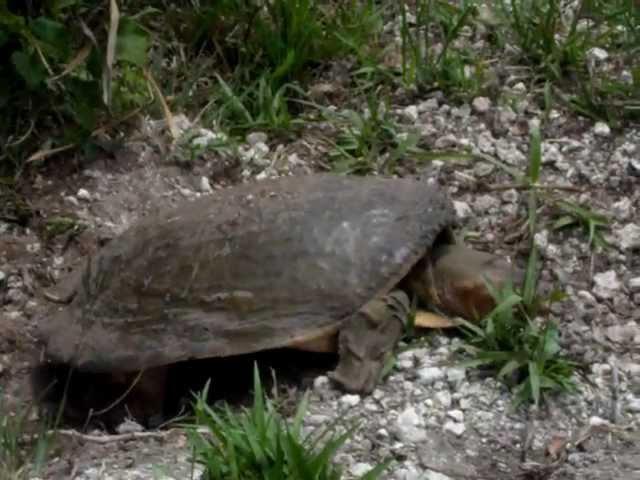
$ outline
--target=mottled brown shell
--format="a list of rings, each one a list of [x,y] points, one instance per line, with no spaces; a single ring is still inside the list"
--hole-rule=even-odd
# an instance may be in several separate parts
[[[191,359],[239,354],[290,345],[300,340],[336,331],[352,314],[370,299],[393,288],[425,253],[434,240],[454,219],[452,206],[441,190],[418,180],[346,177],[326,174],[276,179],[226,189],[144,219],[110,242],[95,257],[88,260],[72,303],[40,323],[49,359],[92,371],[130,371]]]

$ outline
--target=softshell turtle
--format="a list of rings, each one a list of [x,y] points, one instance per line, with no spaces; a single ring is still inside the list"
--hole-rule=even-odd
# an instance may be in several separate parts
[[[270,180],[228,188],[143,219],[89,258],[78,277],[70,303],[39,323],[47,360],[56,364],[69,365],[80,371],[112,374],[126,379],[128,374],[193,359],[230,356],[283,347],[339,353],[339,362],[331,377],[347,391],[368,393],[376,386],[386,358],[403,334],[413,296],[424,306],[473,320],[486,313],[494,306],[484,280],[499,286],[513,277],[512,265],[504,259],[456,244],[451,230],[455,216],[450,200],[438,187],[417,179],[365,178],[320,174]],[[450,326],[450,322],[442,317],[417,317],[416,326]]]

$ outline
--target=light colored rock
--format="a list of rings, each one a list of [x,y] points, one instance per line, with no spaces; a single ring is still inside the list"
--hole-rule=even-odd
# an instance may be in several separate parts
[[[475,200],[474,205],[474,209],[479,213],[481,212],[486,214],[489,210],[495,209],[499,207],[500,203],[495,197],[491,195],[486,194],[479,196]]]
[[[640,291],[640,277],[634,277],[629,280],[629,288],[632,292],[636,292]]]
[[[460,423],[464,422],[464,414],[461,410],[455,409],[456,410],[451,410],[447,412],[447,416],[455,421]]]
[[[491,107],[491,102],[489,98],[485,97],[475,97],[472,103],[473,110],[479,113],[486,113]]]
[[[88,190],[84,189],[85,188],[81,188],[77,191],[76,196],[79,200],[86,201],[91,201],[92,197]]]
[[[448,433],[450,433],[458,437],[460,437],[466,430],[465,424],[453,421],[447,421],[443,426],[443,430]]]
[[[141,432],[145,429],[141,425],[134,421],[129,419],[125,419],[121,424],[116,427],[117,432],[120,434],[133,433],[137,432]]]
[[[353,465],[350,469],[351,474],[357,477],[361,477],[365,475],[367,473],[373,468],[370,464],[363,462],[358,462]]]
[[[212,188],[208,178],[206,176],[202,176],[200,180],[199,188],[201,192],[206,193],[211,193],[213,192],[213,188]]]
[[[593,279],[594,281],[594,286],[593,291],[596,296],[602,299],[612,299],[616,293],[620,291],[622,285],[617,276],[616,272],[612,270],[608,271],[599,273],[594,275]]]
[[[462,367],[452,367],[447,369],[446,373],[447,379],[450,384],[457,384],[463,381],[466,377],[466,369]]]
[[[611,210],[614,216],[619,220],[623,221],[628,219],[631,217],[632,209],[632,204],[630,198],[626,197],[618,201],[613,203],[611,207]]]
[[[352,394],[346,394],[341,397],[339,401],[341,406],[344,407],[349,408],[354,407],[360,403],[361,399],[360,395]]]
[[[618,242],[621,249],[626,250],[631,250],[640,249],[640,226],[636,224],[630,223],[617,231]]]
[[[608,137],[611,133],[610,127],[605,123],[603,122],[596,122],[593,129],[595,135],[602,137]]]
[[[640,413],[640,398],[635,397],[631,397],[627,402],[627,410],[631,412],[638,413]]]
[[[452,478],[442,473],[431,470],[427,470],[425,473],[424,480],[453,480]]]
[[[411,105],[406,107],[402,110],[402,114],[404,118],[411,122],[415,122],[417,121],[419,117],[419,113],[418,106],[414,105]]]
[[[266,133],[258,131],[250,133],[246,136],[246,142],[250,145],[254,147],[262,143],[262,144],[266,144],[268,140],[268,137]]]
[[[314,387],[314,389],[319,390],[325,389],[329,386],[330,382],[329,378],[326,376],[322,375],[315,378],[313,383]]]
[[[398,415],[396,422],[396,432],[399,439],[406,443],[417,443],[425,440],[427,436],[424,426],[424,421],[417,413],[413,407],[408,407]]]
[[[460,201],[454,200],[453,203],[456,214],[460,219],[466,219],[470,217],[473,213],[471,208],[468,203]]]
[[[451,393],[447,390],[443,390],[439,391],[434,394],[434,398],[435,400],[441,407],[446,409],[450,407],[452,403],[452,398]]]
[[[593,47],[587,51],[587,58],[592,62],[600,62],[608,59],[609,55],[607,51],[599,47]]]
[[[478,162],[474,167],[473,171],[476,176],[480,177],[484,177],[490,175],[495,169],[495,167],[491,164],[487,162]]]
[[[442,368],[436,367],[424,367],[417,371],[419,382],[425,385],[430,385],[436,382],[445,378],[445,372]]]

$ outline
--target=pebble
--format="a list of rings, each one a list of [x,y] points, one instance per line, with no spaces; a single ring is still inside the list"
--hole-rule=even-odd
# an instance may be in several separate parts
[[[593,291],[596,296],[602,299],[610,299],[614,297],[617,292],[621,289],[621,283],[619,280],[615,271],[610,270],[602,273],[595,274],[593,278],[594,282],[594,286]]]
[[[587,51],[587,58],[592,62],[604,61],[604,60],[608,59],[609,55],[607,51],[599,47],[593,47]]]
[[[341,397],[339,401],[342,407],[354,407],[360,403],[361,399],[360,395],[352,394],[346,394]]]
[[[81,188],[77,191],[76,196],[77,198],[84,201],[89,201],[91,200],[91,196],[89,192],[85,189]]]
[[[593,129],[595,135],[602,137],[608,137],[611,133],[610,127],[605,123],[603,122],[596,122]]]
[[[476,97],[472,102],[472,106],[474,110],[478,113],[486,113],[491,107],[491,102],[489,98],[485,97]]]
[[[640,290],[640,277],[634,277],[629,280],[629,289],[633,292],[639,292]]]
[[[452,398],[451,393],[447,390],[443,390],[439,391],[434,394],[434,398],[436,401],[442,408],[446,409],[450,407],[452,403]]]
[[[408,407],[398,415],[396,422],[397,436],[401,441],[411,443],[418,443],[425,440],[427,436],[424,426],[424,422],[413,407]]]
[[[368,473],[373,468],[370,464],[362,462],[361,462],[354,464],[350,469],[351,474],[357,477],[361,477]]]
[[[202,176],[200,180],[200,183],[199,187],[201,192],[206,193],[212,193],[213,189],[210,183],[208,178],[206,176]]]
[[[315,378],[313,384],[315,390],[322,390],[328,387],[330,383],[329,377],[322,375]]]
[[[446,373],[447,379],[450,384],[457,384],[465,380],[466,376],[466,369],[461,367],[452,367],[448,368]]]
[[[438,367],[425,367],[418,370],[417,373],[420,383],[427,385],[430,385],[437,381],[445,378],[445,373],[443,369]]]
[[[631,412],[638,413],[640,413],[640,398],[634,397],[632,397],[628,400],[627,405],[627,410]]]
[[[447,416],[455,421],[460,423],[464,421],[464,414],[461,410],[455,409],[457,410],[451,410],[447,412]]]
[[[632,210],[632,206],[631,201],[627,196],[625,198],[613,203],[611,207],[611,211],[616,218],[623,221],[629,219],[631,215]]]
[[[453,205],[457,216],[461,219],[466,219],[472,216],[473,213],[471,208],[468,203],[460,201],[454,200]]]
[[[466,430],[466,426],[462,423],[451,421],[447,421],[443,426],[443,430],[446,432],[451,433],[458,437],[460,437]]]
[[[418,120],[419,116],[419,111],[418,106],[414,105],[409,105],[411,106],[408,106],[402,110],[402,114],[407,120],[411,122],[415,122]]]
[[[258,131],[250,133],[246,136],[246,141],[250,146],[255,147],[261,144],[266,144],[268,140],[268,137],[266,133]]]
[[[118,425],[116,429],[117,433],[122,434],[133,433],[137,432],[141,432],[145,429],[141,425],[134,421],[129,419],[125,419],[125,421]]]
[[[478,162],[480,163],[476,164],[473,170],[475,175],[479,177],[484,177],[490,175],[495,169],[495,168],[492,164],[485,162]]]
[[[631,250],[640,249],[640,226],[636,224],[630,223],[617,231],[617,235],[620,248],[624,250]]]
[[[431,470],[427,470],[425,473],[424,480],[453,480],[452,478],[442,473]]]

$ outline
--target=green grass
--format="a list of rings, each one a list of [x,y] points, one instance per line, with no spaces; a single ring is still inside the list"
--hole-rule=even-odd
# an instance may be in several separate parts
[[[188,427],[190,443],[193,449],[194,459],[205,468],[203,480],[338,480],[343,477],[341,469],[333,463],[333,457],[353,433],[353,429],[339,435],[329,426],[310,433],[305,433],[301,425],[306,412],[307,396],[303,398],[292,421],[288,421],[279,414],[273,403],[263,392],[258,370],[254,367],[254,401],[252,407],[234,411],[229,406],[214,408],[207,404],[208,384],[195,400],[195,425]],[[362,476],[362,480],[373,480],[379,477],[388,465],[383,463]]]
[[[32,433],[28,427],[31,408],[26,408],[16,413],[7,411],[0,391],[0,477],[4,480],[26,480],[41,469],[45,461],[50,444],[49,436],[45,433],[46,425],[42,424],[42,429],[29,439],[26,438]]]
[[[464,321],[461,328],[467,337],[466,351],[474,358],[464,363],[468,366],[481,366],[495,371],[498,378],[514,389],[516,404],[532,402],[537,405],[549,394],[575,391],[576,385],[572,378],[576,364],[563,356],[559,342],[559,327],[553,320],[547,317],[551,304],[563,300],[565,296],[561,291],[555,291],[545,298],[538,293],[538,277],[540,269],[539,253],[535,241],[538,224],[538,188],[540,179],[542,160],[541,136],[538,128],[534,127],[531,133],[530,152],[528,171],[520,180],[528,187],[529,256],[523,285],[517,286],[509,284],[500,290],[494,289],[492,285],[488,286],[497,306],[478,325]]]

